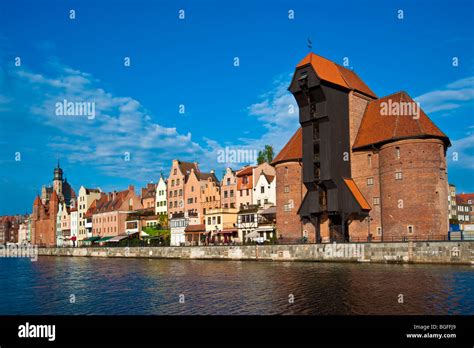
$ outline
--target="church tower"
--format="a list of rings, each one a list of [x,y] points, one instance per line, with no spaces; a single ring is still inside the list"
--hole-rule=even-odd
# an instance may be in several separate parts
[[[63,179],[62,174],[63,176],[63,171],[60,167],[60,164],[58,159],[58,164],[56,168],[54,170],[53,189],[54,189],[59,197],[61,197],[63,193]]]

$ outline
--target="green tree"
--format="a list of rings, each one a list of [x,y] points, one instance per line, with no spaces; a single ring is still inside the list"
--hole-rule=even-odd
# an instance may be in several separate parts
[[[271,163],[273,159],[274,155],[273,147],[270,145],[265,145],[265,146],[264,150],[259,151],[257,159],[257,163],[260,164],[265,163],[263,162]]]

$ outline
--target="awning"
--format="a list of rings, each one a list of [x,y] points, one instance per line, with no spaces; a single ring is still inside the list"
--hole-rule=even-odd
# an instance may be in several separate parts
[[[272,206],[264,210],[259,214],[263,215],[272,215],[276,214],[276,206]]]
[[[98,236],[94,236],[92,237],[87,238],[83,240],[81,241],[83,242],[93,242],[98,240],[102,238]]]
[[[273,232],[274,230],[275,229],[271,226],[267,226],[269,227],[259,227],[254,231],[257,232]]]
[[[215,234],[230,234],[234,233],[238,231],[237,229],[224,229],[222,230],[216,231]]]
[[[97,241],[97,242],[101,243],[99,242],[104,242],[109,240],[113,237],[111,236],[106,236],[108,237],[104,237]]]
[[[128,238],[128,235],[117,235],[119,236],[115,236],[108,240],[108,242],[118,242],[124,239]]]
[[[246,235],[245,236],[244,238],[254,239],[255,238],[259,238],[260,236],[259,232],[255,230],[251,232]]]

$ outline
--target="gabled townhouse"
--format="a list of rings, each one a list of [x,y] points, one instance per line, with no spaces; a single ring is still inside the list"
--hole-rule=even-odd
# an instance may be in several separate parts
[[[94,201],[99,199],[102,195],[102,191],[98,188],[87,188],[81,185],[79,192],[78,200],[77,204],[78,214],[78,235],[77,237],[79,241],[92,236],[91,231],[91,226],[86,227],[86,219],[85,215],[91,205]]]
[[[168,194],[167,189],[167,180],[161,175],[157,185],[156,191],[155,206],[155,214],[157,215],[164,216],[168,216],[167,211],[168,213],[167,194]]]
[[[253,180],[253,172],[254,166],[247,166],[236,172],[237,187],[236,206],[239,209],[245,206],[248,206],[252,204]]]
[[[70,235],[71,241],[71,246],[75,247],[77,242],[78,234],[78,208],[74,207],[70,209],[70,215],[71,233],[71,237]]]
[[[57,246],[68,246],[70,243],[71,234],[70,219],[70,209],[64,202],[59,205],[59,209],[57,219]]]
[[[275,175],[266,174],[262,169],[258,174],[258,168],[255,169],[256,175],[255,174],[256,182],[254,186],[253,191],[252,203],[260,207],[265,207],[277,204],[276,203],[276,184]]]
[[[184,195],[186,198],[185,204],[185,208],[184,212],[195,215],[196,213],[202,221],[203,217],[203,213],[201,201],[201,186],[200,173],[195,168],[191,168],[188,176],[184,186]]]
[[[224,175],[221,181],[221,204],[222,208],[236,208],[237,181],[236,175],[234,171],[229,167],[225,171]]]
[[[179,213],[183,213],[186,211],[185,202],[185,185],[192,170],[197,173],[199,173],[198,163],[183,162],[176,159],[172,161],[172,166],[170,170],[170,174],[168,178],[167,186],[168,214],[169,218],[171,218],[172,214]]]
[[[242,207],[255,204],[260,197],[264,201],[265,199],[269,199],[268,192],[259,195],[258,199],[256,194],[257,188],[257,183],[262,173],[267,176],[267,183],[273,177],[275,177],[275,169],[268,163],[265,162],[256,166],[247,166],[236,172],[237,184],[237,189],[236,206],[239,210]],[[259,188],[261,190],[260,185]]]
[[[142,205],[145,209],[148,208],[155,208],[156,192],[156,184],[152,183],[148,183],[146,187],[141,189],[141,193]]]
[[[215,174],[213,170],[209,173],[200,173],[201,195],[200,200],[201,198],[202,215],[203,213],[202,223],[204,223],[204,215],[208,212],[212,211],[216,209],[221,208],[221,192],[220,183]]]

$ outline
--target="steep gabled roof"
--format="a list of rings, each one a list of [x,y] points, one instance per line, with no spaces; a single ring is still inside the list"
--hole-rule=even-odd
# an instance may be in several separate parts
[[[302,161],[302,128],[300,127],[294,134],[274,159],[271,164],[274,166],[279,163],[291,161]]]
[[[377,99],[377,97],[374,92],[360,79],[356,73],[325,58],[310,52],[297,66],[297,68],[307,65],[311,65],[313,69],[321,80],[335,84],[344,88],[357,91]]]
[[[381,145],[388,142],[412,138],[437,138],[442,139],[448,147],[450,144],[448,137],[438,128],[419,107],[417,116],[415,113],[411,114],[398,115],[392,111],[390,106],[399,105],[399,114],[401,110],[400,105],[416,105],[412,98],[405,92],[401,91],[383,98],[371,101],[366,108],[353,148],[356,149],[374,145]]]
[[[209,178],[213,181],[217,183],[219,183],[219,181],[215,175],[216,174],[212,172],[210,173],[205,173],[201,172],[197,174],[199,180],[203,180],[207,181]]]
[[[199,171],[199,169],[196,163],[179,161],[178,159],[178,164],[179,168],[183,175],[188,175],[191,171],[191,169],[195,169],[194,170],[197,174]]]

